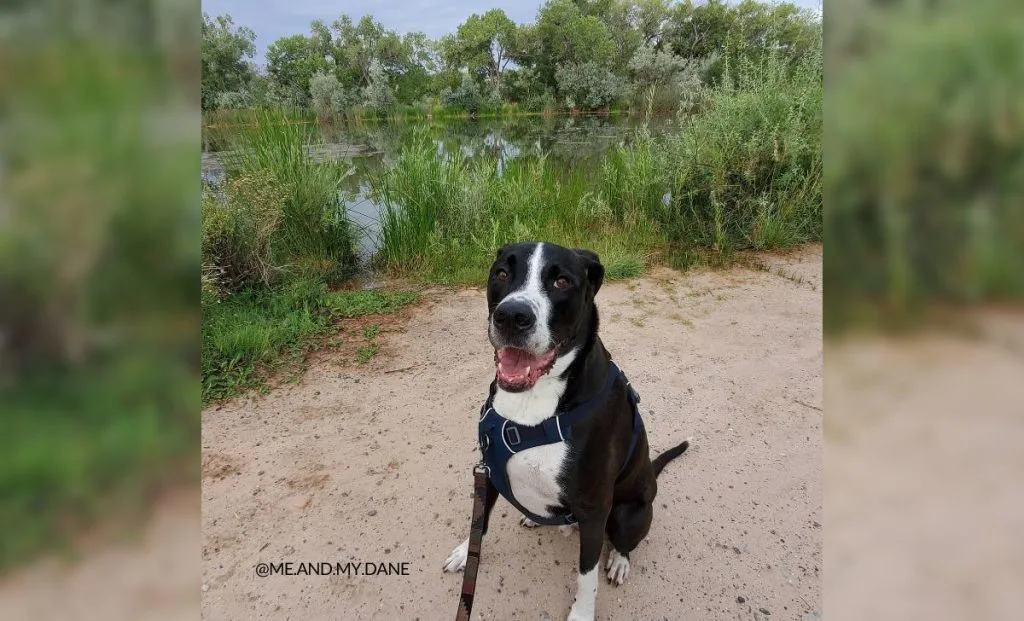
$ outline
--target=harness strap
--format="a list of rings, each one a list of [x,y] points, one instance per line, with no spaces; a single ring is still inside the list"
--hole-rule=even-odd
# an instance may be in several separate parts
[[[482,543],[488,472],[487,467],[481,464],[474,468],[474,492],[472,517],[466,565],[464,571],[462,589],[456,616],[456,621],[469,621],[474,597]]]

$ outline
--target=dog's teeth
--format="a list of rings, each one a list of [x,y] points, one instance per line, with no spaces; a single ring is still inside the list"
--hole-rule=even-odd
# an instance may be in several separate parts
[[[498,371],[499,373],[503,373],[503,367],[502,363],[499,362],[498,365]]]
[[[531,372],[532,368],[531,366],[527,366],[524,376],[529,376],[530,372]]]

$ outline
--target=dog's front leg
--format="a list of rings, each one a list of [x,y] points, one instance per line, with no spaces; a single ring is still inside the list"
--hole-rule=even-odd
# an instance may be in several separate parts
[[[601,552],[607,515],[597,518],[581,519],[579,523],[580,546],[578,584],[575,599],[568,617],[568,621],[593,621],[595,617],[595,609],[598,584],[598,564]]]
[[[454,549],[444,563],[443,568],[445,572],[456,572],[464,569],[468,558],[469,542],[468,536],[465,540]],[[499,495],[499,493],[488,477],[486,486],[485,503],[482,529],[482,533],[485,535],[488,529],[490,515]]]

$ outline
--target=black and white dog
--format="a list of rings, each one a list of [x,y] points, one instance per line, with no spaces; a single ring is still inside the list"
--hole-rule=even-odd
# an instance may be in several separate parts
[[[580,542],[578,585],[568,621],[594,620],[599,561],[605,534],[612,545],[606,564],[608,580],[622,585],[630,571],[629,554],[648,533],[652,521],[657,475],[668,462],[683,453],[690,444],[687,440],[651,461],[646,435],[636,407],[637,397],[598,337],[598,315],[594,299],[603,282],[604,269],[596,253],[544,243],[517,243],[500,249],[490,272],[487,292],[490,343],[495,347],[496,376],[481,415],[481,448],[492,471],[485,500],[484,533],[499,492],[524,513],[523,526],[578,523]],[[444,564],[444,571],[455,572],[466,566],[468,539],[454,549]],[[485,427],[486,421],[500,421],[492,425],[504,473],[496,471],[488,456],[493,452]],[[519,451],[520,434],[544,435],[544,428],[556,436]]]

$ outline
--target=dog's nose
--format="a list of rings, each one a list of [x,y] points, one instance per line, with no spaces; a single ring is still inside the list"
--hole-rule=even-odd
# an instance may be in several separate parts
[[[522,302],[508,302],[495,309],[493,316],[493,321],[496,328],[503,330],[507,330],[514,334],[528,330],[534,326],[536,322],[536,316],[531,306]]]

